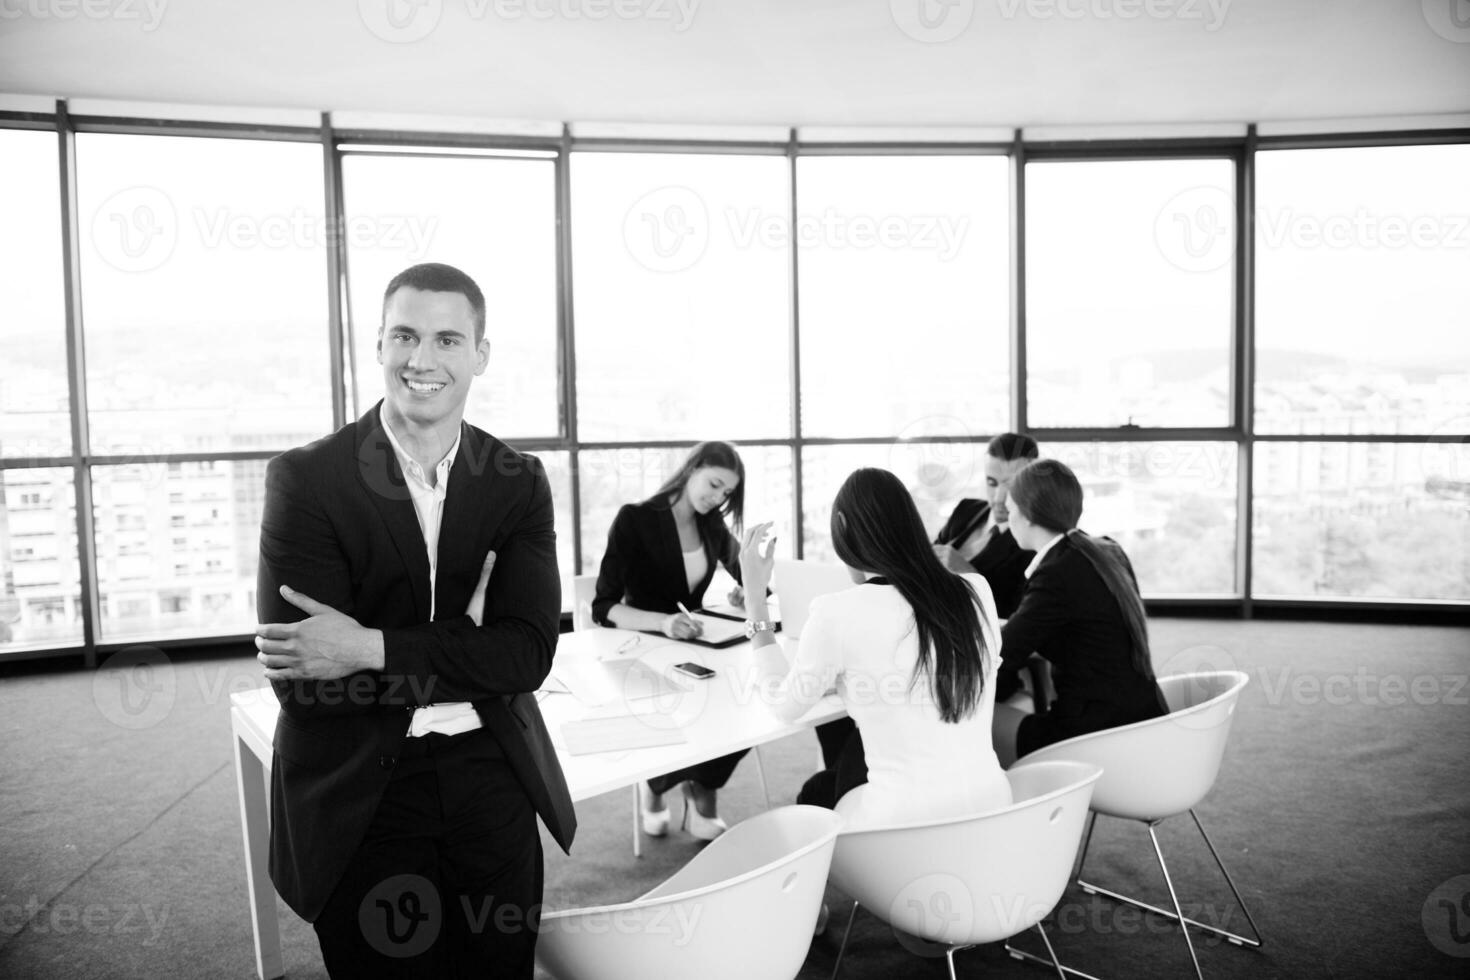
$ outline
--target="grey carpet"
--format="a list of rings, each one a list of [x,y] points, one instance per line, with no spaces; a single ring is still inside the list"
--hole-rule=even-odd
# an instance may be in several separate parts
[[[1470,916],[1456,909],[1470,876],[1470,686],[1470,629],[1158,619],[1151,626],[1160,672],[1234,666],[1250,674],[1219,781],[1199,810],[1267,937],[1263,952],[1201,941],[1201,963],[1210,978],[1464,976],[1470,973]],[[2,977],[252,977],[254,968],[228,718],[228,692],[260,683],[248,650],[224,654],[175,654],[156,674],[156,697],[146,705],[122,703],[115,675],[8,665],[0,673],[0,966]],[[658,882],[695,853],[696,844],[680,834],[646,842],[642,860],[631,856],[629,796],[625,790],[578,805],[582,830],[570,859],[547,844],[547,901],[554,908],[628,900]],[[1181,937],[1156,920],[1072,890],[1058,909],[1052,933],[1062,959],[1106,978],[1174,978],[1190,974]],[[1164,824],[1161,833],[1183,900],[1207,920],[1243,925],[1186,817]],[[1088,876],[1165,900],[1143,828],[1102,820]],[[943,961],[913,954],[878,921],[860,912],[842,974],[847,978],[942,977]],[[775,802],[789,802],[816,760],[815,740],[807,734],[766,747],[764,756]],[[312,931],[280,905],[288,977],[324,977]],[[960,976],[1035,977],[1047,975],[987,947],[958,954]],[[746,761],[721,799],[722,813],[733,822],[763,806],[754,767]],[[814,942],[801,978],[827,977],[836,951],[836,929]]]

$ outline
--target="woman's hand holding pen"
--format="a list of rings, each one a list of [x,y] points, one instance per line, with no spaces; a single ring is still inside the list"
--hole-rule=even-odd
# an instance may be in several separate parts
[[[679,612],[669,614],[662,623],[661,630],[666,636],[676,640],[684,640],[696,638],[702,634],[703,630],[701,625],[683,605],[679,603]]]

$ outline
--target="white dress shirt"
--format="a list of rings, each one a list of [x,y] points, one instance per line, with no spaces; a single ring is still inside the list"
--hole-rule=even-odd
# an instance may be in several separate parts
[[[1028,579],[1032,576],[1046,555],[1065,535],[1058,534],[1052,538],[1036,552],[1034,558],[1028,565],[1024,572],[1024,576]]]
[[[450,473],[460,445],[459,436],[435,468],[435,482],[431,486],[421,465],[404,450],[380,409],[380,419],[403,473],[423,537],[430,570],[431,622],[435,616],[438,544],[444,502],[446,498]],[[413,710],[408,734],[413,738],[435,732],[447,735],[457,734],[482,727],[482,722],[470,702],[453,702],[427,705]]]

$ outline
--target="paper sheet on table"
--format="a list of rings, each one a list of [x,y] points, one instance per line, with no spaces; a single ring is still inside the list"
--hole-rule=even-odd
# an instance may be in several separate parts
[[[591,661],[583,660],[560,662],[553,666],[552,676],[583,704],[590,707],[687,692],[688,688],[659,673],[640,660],[629,658]]]
[[[705,612],[721,618],[731,618],[743,622],[748,618],[744,607],[726,603],[706,605],[696,612]],[[780,622],[781,616],[778,602],[773,596],[768,603],[768,609],[771,621]]]
[[[573,756],[685,743],[688,739],[683,730],[675,726],[658,724],[662,716],[617,715],[564,723],[560,728],[568,750]]]

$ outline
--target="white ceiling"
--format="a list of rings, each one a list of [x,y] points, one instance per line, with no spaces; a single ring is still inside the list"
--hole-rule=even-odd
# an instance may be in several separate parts
[[[75,98],[441,115],[540,121],[848,126],[1006,126],[1200,123],[1408,116],[1470,111],[1470,2],[1463,0],[577,0],[0,0],[0,92]]]

